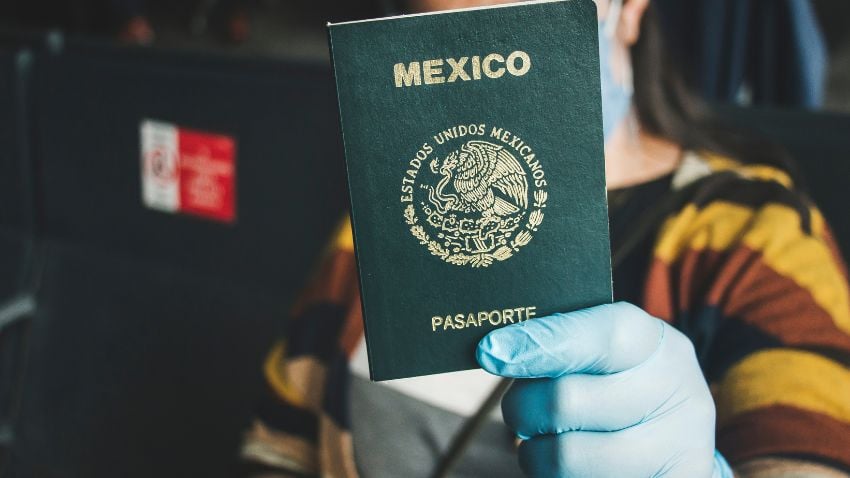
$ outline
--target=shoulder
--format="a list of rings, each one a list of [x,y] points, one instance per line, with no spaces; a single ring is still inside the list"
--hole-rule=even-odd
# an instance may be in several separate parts
[[[821,308],[828,312],[846,333],[850,333],[850,291],[848,287],[846,266],[826,221],[812,202],[795,188],[789,175],[774,167],[762,165],[744,165],[725,159],[702,156],[688,159],[692,164],[683,164],[682,168],[698,168],[703,171],[689,182],[676,184],[687,189],[688,193],[680,208],[667,217],[659,231],[653,252],[654,263],[669,271],[677,271],[683,283],[711,284],[718,292],[733,287],[748,287],[750,299],[757,288],[774,291],[783,290],[787,297],[792,289],[803,292]]]
[[[771,277],[777,280],[765,282],[760,279],[760,286],[782,283],[795,284],[809,293],[850,331],[850,291],[848,287],[846,265],[830,229],[820,211],[805,195],[795,188],[790,176],[780,169],[764,165],[746,165],[723,158],[695,154],[684,161],[674,181],[674,186],[687,191],[680,207],[667,217],[659,229],[652,254],[654,263],[671,271],[678,271],[684,282],[713,283],[730,286],[745,282],[746,272],[753,272],[752,277]],[[682,174],[690,175],[691,181],[682,181]],[[697,174],[684,168],[695,168]]]
[[[685,206],[700,210],[723,209],[723,206],[732,206],[731,209],[746,210],[751,212],[777,209],[785,209],[798,215],[802,226],[809,230],[810,215],[816,211],[813,204],[800,190],[794,182],[790,174],[775,166],[760,164],[745,164],[719,155],[688,153],[674,176],[673,183],[674,189],[688,189],[693,192],[687,196]]]
[[[676,211],[668,217],[661,228],[655,254],[669,260],[674,260],[688,249],[706,249],[722,251],[740,247],[749,247],[762,251],[769,245],[779,247],[779,244],[808,239],[818,241],[828,239],[829,232],[822,215],[815,206],[796,186],[788,173],[774,166],[758,164],[744,164],[718,155],[688,153],[674,176],[673,188],[684,192],[684,197]]]

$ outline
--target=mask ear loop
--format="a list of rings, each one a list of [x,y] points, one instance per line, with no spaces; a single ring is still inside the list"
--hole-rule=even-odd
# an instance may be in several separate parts
[[[623,0],[610,0],[608,11],[604,23],[605,23],[604,27],[605,29],[604,34],[610,38],[614,37],[619,21],[623,5]]]
[[[624,0],[610,0],[608,11],[601,27],[603,29],[602,33],[609,39],[613,39],[616,34],[617,29],[622,12],[623,4]],[[618,83],[631,91],[633,87],[633,73],[630,65],[621,72]]]
[[[609,0],[609,5],[607,13],[602,26],[604,35],[610,39],[615,37],[621,16],[623,7],[624,0]],[[624,87],[633,92],[633,70],[629,64],[622,73],[620,81]],[[639,124],[633,114],[630,114],[627,119],[629,129],[634,137],[637,135],[639,130]]]

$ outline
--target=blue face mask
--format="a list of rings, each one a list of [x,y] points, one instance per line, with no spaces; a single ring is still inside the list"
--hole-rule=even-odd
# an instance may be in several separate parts
[[[612,57],[613,29],[609,30],[609,22],[617,22],[619,15],[613,16],[599,23],[600,72],[601,76],[602,107],[604,138],[607,143],[617,128],[625,119],[629,112],[633,93],[631,85],[623,85],[615,80],[612,68]]]

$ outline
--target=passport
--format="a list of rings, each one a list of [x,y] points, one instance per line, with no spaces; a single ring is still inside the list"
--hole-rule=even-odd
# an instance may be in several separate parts
[[[493,329],[545,316],[613,301],[604,163],[596,8],[592,0],[534,2],[349,22],[328,25],[347,168],[353,230],[371,378],[377,381],[476,368],[475,351],[478,341]]]

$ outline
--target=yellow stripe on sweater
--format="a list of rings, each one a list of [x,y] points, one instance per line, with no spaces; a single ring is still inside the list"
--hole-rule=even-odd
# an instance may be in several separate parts
[[[687,250],[727,250],[737,241],[741,239],[741,235],[752,222],[755,214],[753,210],[747,207],[727,202],[717,201],[702,209],[693,204],[689,204],[677,214],[666,220],[660,230],[660,239],[655,247],[654,255],[670,265]]]
[[[284,371],[285,361],[285,345],[283,341],[278,341],[274,345],[268,355],[264,364],[264,373],[267,383],[278,396],[278,397],[291,404],[302,408],[307,406],[304,397],[287,384]]]
[[[659,241],[654,252],[655,256],[670,265],[686,251],[700,251],[705,250],[720,251],[729,250],[739,244],[761,254],[763,262],[779,274],[790,279],[810,293],[816,303],[832,317],[837,327],[850,335],[850,290],[830,249],[822,238],[824,223],[819,213],[813,216],[813,235],[806,234],[803,230],[799,213],[791,208],[778,204],[769,204],[756,210],[748,207],[724,201],[716,201],[701,209],[689,204],[678,214],[668,219],[662,227]]]
[[[728,158],[708,153],[704,153],[703,157],[711,169],[716,172],[731,171],[746,179],[776,182],[790,189],[793,185],[791,177],[785,172],[778,168],[767,165],[759,164],[744,164]]]
[[[819,238],[823,237],[826,227],[826,222],[823,216],[818,209],[814,207],[809,207],[810,219],[810,224],[812,235]]]
[[[354,246],[351,222],[350,218],[347,214],[344,219],[339,224],[334,234],[333,248],[335,250],[354,252]]]
[[[850,335],[850,290],[838,264],[829,247],[820,236],[810,236],[802,231],[799,214],[785,206],[771,205],[760,210],[758,222],[745,236],[744,243],[753,250],[760,251],[766,264],[780,274],[791,279],[796,283],[810,292],[817,304],[829,313],[839,328]],[[823,221],[815,220],[815,224],[822,233]]]
[[[789,406],[829,416],[841,422],[850,423],[850,370],[831,360],[810,352],[787,349],[774,349],[757,352],[745,358],[731,368],[716,388],[715,398],[718,416],[718,424],[721,426],[740,414],[775,405]]]

